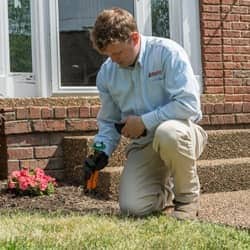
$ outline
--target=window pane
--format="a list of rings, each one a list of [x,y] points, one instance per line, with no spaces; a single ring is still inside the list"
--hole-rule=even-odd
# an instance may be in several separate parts
[[[89,32],[95,21],[96,16],[102,9],[114,6],[118,6],[126,9],[133,13],[134,4],[133,0],[126,1],[122,0],[118,1],[110,0],[58,0],[59,10],[59,21],[60,43],[61,78],[61,86],[95,86],[96,76],[101,64],[106,59],[97,53],[92,47],[89,37]]]
[[[170,36],[169,25],[169,21],[168,0],[151,0],[151,4],[152,20],[152,34],[153,36],[157,36],[169,38]]]
[[[11,72],[32,72],[32,58],[31,35],[31,19],[30,4],[30,0],[9,0],[8,3],[9,32],[10,59],[10,68]]]

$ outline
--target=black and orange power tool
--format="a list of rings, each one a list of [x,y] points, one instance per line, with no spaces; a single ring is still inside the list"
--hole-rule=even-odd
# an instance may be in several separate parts
[[[105,167],[108,163],[108,156],[102,151],[105,149],[105,145],[102,143],[95,143],[93,146],[94,152],[95,153],[86,158],[84,162],[85,182],[85,193],[90,194],[96,194],[96,190],[98,183],[99,174],[99,170],[100,170]]]
[[[99,174],[99,170],[95,170],[95,162],[91,158],[87,158],[85,161],[85,165],[84,169],[85,173],[85,193],[93,194],[96,193],[96,189],[98,181]]]

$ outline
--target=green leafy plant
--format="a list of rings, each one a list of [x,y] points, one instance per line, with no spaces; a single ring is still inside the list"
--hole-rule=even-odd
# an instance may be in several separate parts
[[[34,170],[24,169],[16,171],[13,171],[10,175],[8,179],[8,190],[12,192],[13,193],[20,195],[44,195],[44,194],[48,195],[54,193],[56,184],[55,178],[53,178],[45,174],[44,170],[40,168],[35,168]]]

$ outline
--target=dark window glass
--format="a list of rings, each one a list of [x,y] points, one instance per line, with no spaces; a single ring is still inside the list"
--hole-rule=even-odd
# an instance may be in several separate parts
[[[92,47],[89,37],[89,32],[95,21],[97,14],[103,9],[118,6],[126,9],[133,13],[134,5],[134,0],[122,0],[118,1],[106,0],[62,0],[58,1],[59,7],[59,21],[60,43],[61,78],[61,86],[95,86],[96,82],[96,76],[101,64],[106,59],[97,53]]]

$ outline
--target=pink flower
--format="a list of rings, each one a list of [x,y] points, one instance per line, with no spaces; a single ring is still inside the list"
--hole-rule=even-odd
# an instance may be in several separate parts
[[[14,182],[10,180],[8,183],[8,188],[10,189],[14,189],[15,187],[15,182]]]
[[[45,175],[44,170],[40,168],[36,168],[34,171],[34,172],[37,177],[41,177]]]
[[[47,189],[47,183],[45,182],[41,183],[40,184],[40,188],[43,192],[44,191]]]
[[[54,191],[54,186],[58,185],[57,184],[55,178],[53,178],[45,174],[44,170],[40,168],[35,168],[34,170],[24,169],[23,169],[19,171],[13,171],[10,176],[9,179],[8,184],[8,188],[17,191],[26,192],[26,191],[30,193],[31,194],[41,194],[45,193],[48,194]]]
[[[28,186],[28,182],[24,181],[22,182],[20,182],[19,185],[20,189],[24,191],[27,190]]]
[[[21,175],[20,171],[13,171],[11,174],[11,178],[17,178]]]
[[[29,170],[27,169],[23,169],[21,170],[20,171],[20,175],[23,176],[29,176]]]

